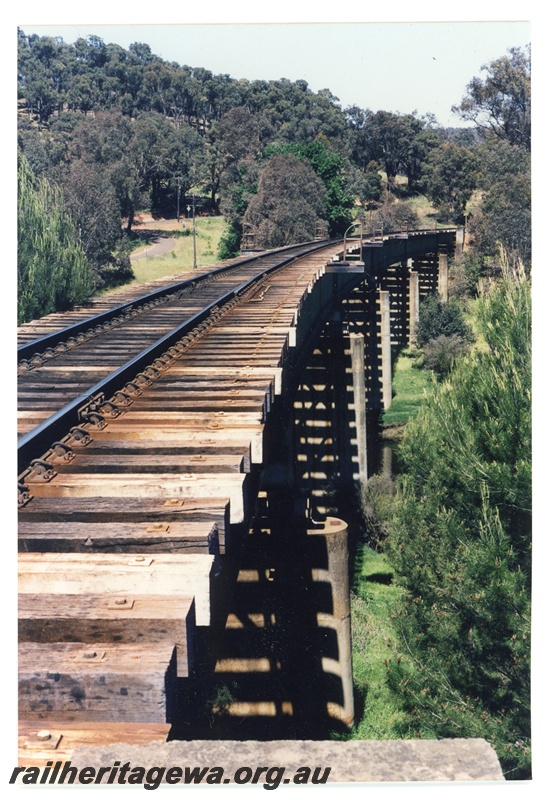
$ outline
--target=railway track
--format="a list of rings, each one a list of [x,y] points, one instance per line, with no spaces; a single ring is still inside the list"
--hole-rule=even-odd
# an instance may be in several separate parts
[[[202,680],[203,633],[222,623],[218,598],[226,581],[221,559],[234,549],[233,532],[245,526],[258,491],[265,421],[281,386],[282,372],[294,335],[297,308],[339,246],[332,241],[281,250],[244,260],[108,308],[92,319],[81,311],[56,318],[54,329],[35,337],[51,320],[21,330],[19,378],[19,685],[21,758],[52,758],[52,747],[71,751],[76,742],[101,736],[97,723],[104,723],[106,740],[134,743],[144,736],[144,725],[151,725],[153,738],[164,738],[191,711],[183,681]]]
[[[261,492],[261,478],[276,426],[267,424],[283,390],[289,388],[297,351],[303,351],[334,303],[336,280],[357,281],[356,274],[319,281],[331,259],[334,272],[351,272],[337,240],[287,248],[232,262],[218,269],[153,289],[139,298],[127,294],[96,300],[92,308],[46,318],[20,328],[18,380],[19,628],[20,760],[35,763],[66,755],[82,743],[137,742],[151,739],[190,738],[191,727],[209,702],[220,708],[223,698],[208,698],[199,689],[212,681],[242,687],[222,704],[229,719],[257,714],[278,720],[291,716],[296,702],[285,686],[272,643],[279,638],[274,614],[265,612],[265,592],[272,593],[272,565],[261,566],[258,553],[237,572],[238,559],[256,509],[260,523],[269,507]],[[395,264],[409,252],[424,253],[439,240],[433,231],[386,237],[370,242],[372,264]],[[224,641],[253,645],[253,652],[209,648],[211,636],[224,632]],[[233,586],[241,609],[228,602]],[[267,673],[276,681],[272,690],[266,680]]]
[[[285,248],[261,256],[244,259],[204,274],[153,291],[105,310],[91,318],[86,317],[30,341],[23,341],[18,348],[18,400],[19,466],[22,470],[26,462],[40,457],[39,449],[52,443],[64,429],[69,430],[68,422],[96,412],[95,404],[87,404],[87,398],[101,396],[115,407],[125,404],[138,387],[125,382],[138,375],[138,384],[146,384],[150,379],[140,373],[147,366],[151,374],[165,366],[162,362],[151,368],[151,363],[161,356],[169,362],[176,356],[174,344],[187,335],[190,341],[224,313],[220,307],[226,308],[274,270],[302,254],[323,246],[311,244]],[[20,339],[28,337],[29,326],[35,334],[38,325],[27,326]],[[106,394],[113,391],[118,393],[111,401]]]

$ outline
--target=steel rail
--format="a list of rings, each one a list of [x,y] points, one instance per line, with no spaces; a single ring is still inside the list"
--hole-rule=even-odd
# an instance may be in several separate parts
[[[94,401],[103,402],[104,398],[112,396],[167,351],[170,347],[205,321],[215,309],[233,300],[263,277],[291,263],[303,254],[298,252],[265,269],[228,291],[188,318],[147,348],[73,400],[18,440],[18,475],[22,475],[29,467],[34,459],[40,458],[52,448],[53,443],[67,435],[71,427],[80,424],[80,410]],[[309,249],[308,252],[313,252],[330,246],[329,240]],[[98,401],[100,395],[103,399]]]
[[[18,475],[27,470],[32,460],[39,458],[51,449],[53,443],[67,434],[70,428],[79,423],[79,411],[99,396],[110,397],[155,360],[177,341],[207,319],[215,308],[230,301],[265,275],[285,266],[303,255],[327,248],[342,239],[328,239],[267,251],[262,255],[253,256],[184,281],[143,296],[140,301],[148,301],[168,293],[168,289],[174,293],[211,276],[225,273],[232,269],[280,255],[286,256],[277,263],[267,266],[243,283],[226,292],[197,312],[104,378],[20,438],[18,442]],[[379,237],[381,243],[393,239],[433,234],[441,232],[453,233],[456,228],[434,230],[418,229],[413,231],[393,232]],[[32,349],[36,351],[37,343],[42,342],[54,335],[62,336],[77,326],[71,326],[32,343]],[[92,317],[77,325],[90,329]],[[136,304],[136,300],[117,308],[121,314],[121,308]],[[376,238],[371,234],[365,234],[363,239]],[[113,308],[111,313],[117,316],[118,310]]]
[[[18,347],[17,352],[19,362],[25,361],[48,349],[53,348],[98,326],[102,326],[131,310],[138,310],[142,307],[152,302],[167,296],[171,296],[212,278],[216,278],[233,270],[253,263],[258,260],[265,259],[293,250],[303,249],[307,252],[331,245],[340,239],[329,239],[324,241],[318,239],[318,244],[311,243],[299,244],[264,252],[257,255],[244,258],[202,274],[152,291],[133,300],[128,301],[108,310],[24,344]]]
[[[102,326],[132,310],[137,311],[149,304],[165,297],[169,297],[205,281],[250,264],[262,259],[266,259],[293,250],[307,253],[342,241],[341,237],[315,241],[264,251],[256,255],[246,257],[210,271],[158,289],[66,327],[21,345],[17,348],[18,362],[25,362],[76,337]],[[375,233],[364,233],[362,239],[377,238],[383,241],[402,237],[442,232],[453,232],[456,228],[441,229],[414,229],[383,234],[376,237]],[[95,335],[102,332],[94,330]]]

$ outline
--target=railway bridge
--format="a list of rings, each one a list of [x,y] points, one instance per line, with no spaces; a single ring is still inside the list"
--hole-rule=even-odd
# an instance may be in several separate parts
[[[80,748],[185,739],[325,739],[331,730],[347,730],[355,718],[350,653],[349,590],[349,527],[354,534],[353,486],[368,476],[373,456],[369,419],[391,403],[391,352],[414,341],[420,300],[432,290],[446,298],[448,259],[461,251],[461,230],[435,229],[340,241],[319,241],[244,257],[184,279],[160,282],[139,297],[129,289],[65,314],[52,315],[19,328],[18,368],[19,714],[20,762],[27,765],[68,758]]]

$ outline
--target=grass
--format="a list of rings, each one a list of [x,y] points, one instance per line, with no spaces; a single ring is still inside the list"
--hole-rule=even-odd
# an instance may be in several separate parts
[[[173,250],[166,254],[133,261],[132,265],[135,278],[131,283],[143,283],[160,278],[193,270],[193,235],[185,235],[180,230],[174,238],[175,245]],[[217,263],[218,259],[217,255],[220,238],[225,228],[225,220],[221,217],[198,217],[196,221],[196,231],[197,267],[210,266]],[[134,252],[140,252],[145,249],[143,244]],[[192,222],[186,221],[189,228]]]
[[[400,596],[400,590],[393,582],[393,572],[384,556],[361,544],[357,560],[357,574],[351,600],[351,615],[353,674],[358,721],[348,738],[365,740],[372,739],[390,739],[399,738],[399,730],[406,718],[397,697],[388,686],[384,661],[391,658],[396,638],[392,620],[392,611]]]
[[[411,416],[416,414],[425,397],[425,390],[431,386],[432,378],[431,372],[418,368],[415,364],[415,357],[411,351],[404,349],[396,360],[393,381],[393,399],[390,407],[383,413],[383,423],[384,427],[399,425],[405,424]]]
[[[407,204],[417,213],[420,227],[425,228],[434,228],[437,223],[437,209],[435,209],[427,198],[423,195],[414,195],[406,199]]]
[[[465,320],[470,326],[475,337],[475,341],[473,345],[473,349],[483,352],[485,352],[489,349],[483,334],[478,325],[477,312],[477,306],[479,302],[479,298],[469,298],[466,302],[466,306],[463,310]]]

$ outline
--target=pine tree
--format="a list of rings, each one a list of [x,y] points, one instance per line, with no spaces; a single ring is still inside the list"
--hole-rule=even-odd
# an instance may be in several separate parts
[[[410,735],[428,737],[484,737],[494,744],[507,778],[529,778],[530,743],[529,684],[531,549],[531,299],[529,282],[521,275],[511,277],[506,273],[503,281],[480,299],[479,320],[485,345],[460,361],[445,382],[438,384],[419,415],[407,427],[402,447],[405,470],[399,481],[398,498],[386,548],[404,591],[404,602],[395,620],[406,649],[388,663],[389,681],[399,690],[411,715]]]

